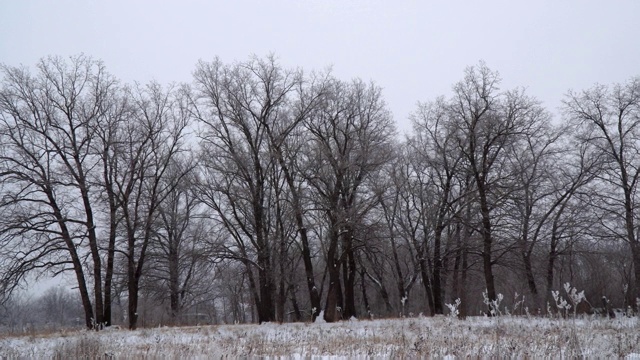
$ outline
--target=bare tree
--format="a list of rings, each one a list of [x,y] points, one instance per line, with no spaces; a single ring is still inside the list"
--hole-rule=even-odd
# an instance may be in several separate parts
[[[300,126],[302,122],[320,103],[325,94],[326,78],[322,76],[313,76],[308,83],[303,79],[298,79],[290,90],[295,92],[295,100],[291,101],[282,94],[272,94],[268,97],[279,99],[283,103],[289,100],[286,104],[290,109],[279,114],[278,121],[269,121],[264,117],[260,118],[265,129],[270,149],[280,169],[287,188],[300,242],[301,253],[305,271],[307,288],[312,310],[312,322],[321,312],[320,293],[316,286],[312,258],[312,252],[305,219],[305,211],[302,196],[301,182],[304,180],[301,174],[304,163],[299,159],[300,149],[304,145],[307,138]],[[282,80],[282,76],[272,61],[262,64],[261,79],[268,94],[274,91],[270,88],[278,88],[277,82]],[[280,105],[278,102],[273,105]],[[269,85],[273,83],[277,86]]]
[[[329,278],[329,285],[325,310],[325,321],[338,321],[342,315],[348,318],[356,315],[355,305],[356,255],[357,248],[364,246],[365,233],[358,233],[365,221],[365,216],[375,203],[375,195],[369,191],[365,191],[367,181],[379,171],[386,162],[390,161],[392,142],[395,130],[390,115],[383,102],[380,88],[373,85],[368,85],[358,80],[348,83],[335,80],[327,91],[321,106],[311,113],[304,124],[311,135],[311,141],[307,155],[309,166],[305,177],[312,188],[316,206],[322,213],[328,228],[326,255]],[[343,274],[344,292],[340,278],[341,269]]]
[[[388,231],[386,235],[390,246],[391,263],[395,273],[398,296],[398,301],[403,317],[405,314],[410,292],[420,273],[418,264],[420,260],[413,250],[411,237],[403,226],[403,200],[406,193],[409,180],[406,172],[408,160],[406,154],[397,155],[395,160],[385,166],[385,172],[376,180],[377,184],[374,192],[378,198],[380,211]],[[386,304],[387,312],[390,313],[391,309],[388,293],[381,275],[375,278],[365,269],[365,273],[373,280]],[[371,265],[371,272],[376,273],[383,271],[384,267],[376,263]],[[408,221],[414,221],[413,217]],[[368,251],[364,252],[369,255]]]
[[[444,279],[445,265],[449,256],[448,252],[444,251],[447,231],[462,208],[459,204],[464,197],[466,189],[459,186],[459,179],[463,170],[463,157],[456,141],[454,129],[451,125],[449,109],[444,99],[440,98],[436,102],[420,104],[418,111],[413,115],[414,137],[409,140],[407,145],[414,154],[412,168],[415,178],[419,179],[422,189],[418,189],[423,196],[427,195],[429,199],[421,200],[421,222],[423,234],[432,234],[432,242],[424,235],[420,246],[424,251],[431,275],[429,293],[432,314],[442,314],[444,310]],[[428,272],[422,271],[423,275]]]
[[[175,190],[192,167],[188,163],[177,167],[178,155],[185,150],[184,141],[190,118],[190,111],[186,108],[187,104],[176,89],[163,90],[158,84],[152,83],[144,87],[137,87],[129,91],[133,113],[129,121],[123,124],[117,136],[112,155],[120,158],[110,163],[116,166],[111,180],[115,192],[114,196],[122,215],[121,225],[124,241],[121,248],[126,259],[129,327],[134,330],[137,325],[137,311],[140,282],[145,266],[147,251],[156,232],[155,226],[159,213],[160,206]],[[176,173],[171,173],[169,169],[181,169]]]
[[[534,273],[532,257],[540,239],[541,233],[549,218],[562,199],[553,200],[558,190],[553,180],[555,168],[554,164],[560,161],[565,153],[559,140],[563,129],[551,127],[548,121],[540,121],[528,136],[524,136],[508,148],[508,165],[511,169],[514,177],[513,187],[510,198],[506,206],[509,210],[507,217],[513,219],[507,220],[513,237],[513,241],[521,258],[523,271],[527,286],[532,297],[536,298],[539,292]]]
[[[454,95],[450,102],[450,116],[458,144],[465,160],[466,169],[474,181],[482,223],[480,230],[482,237],[482,247],[481,254],[488,298],[492,301],[497,297],[493,268],[496,260],[494,256],[496,217],[498,205],[503,203],[512,187],[509,183],[513,176],[505,169],[505,157],[507,148],[536,130],[548,117],[547,113],[541,108],[536,100],[526,96],[522,90],[499,92],[498,86],[500,82],[499,76],[481,63],[478,67],[469,67],[465,72],[465,78],[454,86]]]
[[[200,63],[195,74],[195,80],[199,93],[198,107],[196,116],[203,128],[201,136],[201,165],[202,173],[199,193],[203,202],[213,210],[222,228],[234,239],[232,244],[222,244],[220,255],[241,261],[246,267],[251,292],[258,310],[259,322],[276,321],[274,301],[276,292],[274,258],[277,252],[275,239],[284,235],[277,223],[270,220],[280,203],[271,198],[275,195],[273,185],[278,183],[272,176],[280,173],[272,170],[278,163],[285,164],[282,143],[295,125],[287,116],[289,112],[289,97],[300,84],[301,76],[299,72],[285,71],[275,64],[273,59],[262,61],[255,58],[247,62],[227,66],[216,60],[211,63]],[[287,184],[292,184],[291,173],[278,175],[288,177]],[[307,280],[313,284],[312,272]],[[258,278],[256,282],[254,270]],[[307,267],[308,272],[313,270]]]
[[[628,244],[633,261],[635,280],[634,284],[636,297],[640,299],[640,243],[635,209],[637,205],[637,191],[640,174],[640,164],[638,155],[640,148],[640,78],[633,78],[624,84],[616,84],[610,87],[599,85],[581,92],[569,92],[564,103],[564,112],[568,119],[576,125],[578,140],[592,144],[605,159],[606,165],[598,178],[611,190],[599,192],[600,210],[610,215],[604,225],[612,235]]]
[[[432,199],[433,195],[428,184],[428,172],[429,164],[416,153],[414,147],[405,143],[396,171],[398,172],[395,183],[398,197],[398,209],[396,222],[399,230],[399,235],[406,243],[411,252],[414,263],[414,267],[419,274],[425,292],[427,304],[427,311],[435,315],[432,272],[433,268],[429,251],[430,241],[433,231],[431,224],[433,204]]]
[[[149,249],[149,262],[153,264],[146,277],[146,286],[151,294],[163,304],[168,299],[171,319],[174,324],[180,321],[180,316],[184,310],[206,294],[211,288],[209,278],[211,274],[213,262],[208,257],[207,240],[207,234],[210,230],[207,222],[200,213],[203,209],[193,191],[192,174],[183,175],[190,170],[182,167],[189,166],[193,162],[187,159],[177,158],[176,162],[171,164],[166,178],[162,180],[162,184],[167,187],[176,182],[174,189],[158,207],[158,215],[154,225],[153,237]],[[175,178],[185,176],[182,181]]]
[[[2,221],[3,251],[14,256],[3,272],[3,288],[8,292],[31,270],[49,269],[56,273],[73,270],[75,274],[84,307],[86,327],[92,327],[103,322],[103,304],[102,261],[96,229],[94,190],[90,175],[98,163],[92,148],[95,124],[103,120],[116,84],[115,80],[107,74],[102,64],[84,56],[76,56],[67,61],[52,56],[39,62],[37,75],[32,75],[27,69],[3,66],[4,78],[0,95],[1,136],[3,147],[0,162],[2,181],[7,191],[2,202]],[[92,304],[87,284],[93,284],[94,300]]]

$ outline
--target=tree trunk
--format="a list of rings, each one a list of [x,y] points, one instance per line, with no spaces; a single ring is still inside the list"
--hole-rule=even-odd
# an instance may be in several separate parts
[[[363,304],[366,312],[370,319],[372,316],[372,314],[367,294],[366,288],[365,275],[365,271],[361,269],[360,273],[361,277],[361,288],[363,300]]]
[[[88,329],[93,329],[95,324],[93,308],[87,287],[82,264],[75,245],[72,240],[70,233],[62,213],[52,192],[46,192],[50,204],[53,209],[54,215],[58,222],[61,233],[67,249],[70,254],[76,279],[78,283],[78,288],[80,293],[85,315],[85,324]]]
[[[429,267],[427,261],[428,254],[426,248],[427,250],[427,243],[426,239],[423,239],[423,244],[424,245],[420,246],[419,241],[413,234],[411,241],[413,242],[413,246],[416,250],[416,254],[418,261],[421,279],[424,287],[427,300],[427,307],[426,311],[432,316],[436,315],[435,314],[434,309],[433,293],[431,283],[431,279],[429,273]]]
[[[452,289],[451,293],[453,298],[460,298],[461,289],[460,284],[460,279],[459,281],[462,258],[462,248],[458,239],[458,247],[456,250],[454,261],[452,277]]]
[[[294,317],[294,321],[298,322],[302,320],[303,316],[297,301],[296,293],[295,288],[293,284],[290,284],[288,290],[290,294],[290,299],[292,304]]]
[[[292,198],[292,203],[296,224],[302,247],[302,256],[305,270],[306,282],[312,309],[312,323],[321,312],[321,302],[320,295],[316,286],[310,247],[306,228],[304,223],[302,206],[300,202],[300,198],[292,176],[288,167],[282,155],[281,146],[275,146],[276,153],[278,161],[282,170]]]
[[[343,319],[350,319],[357,316],[355,305],[355,278],[357,273],[356,264],[353,247],[353,239],[350,232],[346,235],[348,236],[347,257],[344,268],[346,270],[344,274],[344,300]]]
[[[135,330],[137,327],[138,315],[137,311],[138,307],[138,287],[135,281],[130,281],[128,285],[128,306],[129,328],[131,330]]]
[[[85,316],[85,326],[89,329],[94,329],[93,318],[93,309],[87,289],[87,288],[82,271],[75,268],[76,277],[78,284],[78,288],[80,292],[81,298],[82,303]]]
[[[629,244],[631,252],[634,270],[636,298],[640,300],[640,242],[635,238],[634,209],[631,190],[627,184],[627,175],[624,166],[621,165],[623,185],[623,189],[625,194],[625,215],[627,235],[627,241]]]
[[[433,293],[428,272],[428,266],[426,260],[423,255],[419,260],[421,278],[425,289],[426,295],[428,302],[428,308],[427,310],[431,316],[435,316],[435,307],[433,299]]]
[[[443,314],[443,294],[441,274],[442,266],[443,263],[441,255],[441,242],[443,226],[439,225],[436,230],[434,238],[433,282],[432,281],[433,301],[433,314]]]
[[[81,296],[81,299],[85,316],[85,324],[88,329],[94,329],[94,321],[93,308],[88,292],[81,263],[77,253],[75,250],[75,246],[71,245],[73,250],[70,250],[70,253],[74,267],[74,270],[78,284],[78,288]]]
[[[380,291],[380,295],[385,305],[386,315],[392,315],[394,311],[391,302],[390,298],[389,293],[384,283],[381,283]]]
[[[441,250],[442,246],[442,235],[445,229],[445,218],[447,213],[447,209],[449,205],[449,197],[451,190],[451,176],[448,176],[443,189],[443,195],[438,210],[434,235],[433,272],[433,277],[432,288],[434,300],[433,301],[434,308],[433,312],[436,314],[444,314],[443,304],[444,292],[442,282],[442,276],[443,262]]]
[[[631,245],[633,262],[635,281],[635,299],[634,303],[635,309],[635,313],[640,312],[640,244],[637,242]]]
[[[310,301],[312,309],[312,321],[315,321],[321,310],[321,299],[320,294],[315,284],[315,279],[311,257],[311,253],[306,229],[304,226],[301,213],[296,210],[296,220],[302,244],[302,254],[305,271],[306,281]]]
[[[112,282],[114,270],[115,246],[117,228],[115,202],[110,197],[110,224],[108,245],[107,252],[107,264],[105,272],[104,299],[104,310],[103,321],[106,327],[112,325]]]
[[[462,253],[462,264],[461,285],[462,291],[460,296],[461,304],[459,310],[459,317],[464,319],[468,314],[468,307],[467,298],[468,300],[467,288],[468,262],[468,252],[466,248],[466,240],[465,242],[465,246]]]
[[[272,322],[275,321],[275,311],[273,299],[274,295],[274,285],[271,279],[270,272],[271,271],[270,267],[258,269],[258,275],[260,290],[260,302],[258,306],[258,323]],[[260,263],[265,264],[264,260]]]
[[[264,239],[258,241],[258,243],[262,245],[258,255],[258,280],[260,301],[257,305],[258,315],[258,323],[272,322],[275,321],[275,309],[274,305],[275,285],[273,281],[273,277],[271,264],[270,253]]]
[[[128,247],[127,278],[128,304],[129,330],[136,330],[138,316],[137,312],[138,298],[138,288],[135,276],[135,251],[134,253],[135,238],[131,232],[128,236]]]
[[[552,239],[552,244],[547,263],[546,280],[546,289],[547,287],[546,296],[546,302],[552,302],[553,300],[551,293],[553,291],[554,269],[556,257],[556,253],[555,246]],[[543,305],[545,304],[540,304]]]
[[[329,284],[325,306],[324,315],[325,322],[335,322],[341,319],[342,301],[342,297],[340,275],[341,266],[339,259],[337,258],[338,244],[338,240],[339,236],[332,221],[332,227],[329,248],[327,254],[327,264],[329,276]]]
[[[527,280],[527,284],[531,293],[534,298],[538,298],[538,291],[534,276],[532,263],[530,254],[524,253],[523,252],[522,257],[524,265],[525,275]]]
[[[335,322],[341,320],[342,298],[340,276],[340,268],[336,259],[331,259],[329,265],[329,284],[326,301],[324,317],[325,321],[330,322]]]
[[[397,247],[395,241],[395,237],[392,232],[390,239],[395,268],[398,278],[397,286],[399,299],[402,305],[403,305],[401,311],[402,311],[401,316],[405,316],[404,311],[404,304],[406,303],[407,297],[406,288],[403,271],[402,270],[397,252]]]
[[[481,254],[483,262],[483,272],[485,280],[488,297],[490,301],[495,301],[497,297],[493,272],[492,253],[492,241],[493,243],[491,228],[491,221],[490,212],[486,197],[486,191],[484,181],[481,177],[477,177],[477,184],[479,196],[482,219],[482,225],[483,247],[482,254]]]
[[[98,329],[105,325],[103,319],[104,309],[103,305],[102,270],[101,259],[98,246],[93,215],[88,192],[83,180],[78,184],[80,185],[86,218],[86,223],[88,235],[88,239],[90,248],[93,265],[93,275],[95,307],[95,324]],[[81,170],[79,167],[79,176],[83,177]]]
[[[283,273],[281,273],[279,284],[278,298],[277,305],[277,312],[276,317],[277,321],[281,323],[285,321],[284,318],[285,313],[286,297],[286,287]]]
[[[265,221],[263,199],[263,191],[264,181],[258,180],[258,185],[253,196],[253,218],[255,225],[255,239],[257,246],[258,280],[260,299],[258,306],[258,322],[261,323],[275,321],[276,310],[274,304],[275,290],[275,286],[273,278],[273,271],[271,261],[271,248],[269,245]],[[256,177],[260,179],[262,178],[261,166],[258,159],[258,156],[254,154],[254,166],[257,172]]]
[[[175,238],[169,233],[169,245],[168,243],[169,251],[168,257],[169,279],[169,283],[170,307],[172,320],[175,322],[180,314],[180,287],[178,263],[179,261],[179,255]]]
[[[525,276],[529,290],[533,298],[536,299],[537,304],[538,291],[533,271],[533,267],[531,261],[531,252],[528,247],[529,247],[529,220],[531,216],[531,210],[528,201],[524,203],[527,209],[525,215],[524,213],[523,226],[520,241],[519,241]],[[528,197],[528,190],[525,196]]]
[[[244,262],[246,268],[249,285],[250,299],[253,299],[253,305],[251,311],[251,321],[255,323],[254,308],[259,312],[261,308],[261,301],[259,292],[252,270],[250,262]],[[242,294],[245,290],[241,290],[240,293]],[[258,322],[259,320],[259,314],[258,316]]]

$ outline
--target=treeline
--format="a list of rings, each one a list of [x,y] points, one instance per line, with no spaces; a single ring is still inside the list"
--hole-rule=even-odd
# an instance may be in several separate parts
[[[486,311],[482,293],[490,301],[503,297],[532,313],[546,310],[552,292],[566,282],[584,290],[595,308],[603,295],[619,306],[635,306],[640,296],[640,244],[636,207],[640,160],[640,79],[566,94],[561,119],[552,120],[548,110],[522,89],[500,89],[500,76],[482,63],[468,68],[449,96],[419,104],[411,118],[414,132],[400,140],[379,86],[356,79],[345,82],[329,73],[284,68],[271,57],[227,64],[217,60],[197,64],[190,84],[124,83],[108,73],[103,64],[84,55],[69,58],[47,57],[33,69],[3,65],[0,93],[0,292],[6,300],[32,274],[72,274],[88,328],[110,325],[122,317],[130,328],[136,328],[140,314],[161,313],[177,324],[183,318],[209,316],[219,322],[311,321],[322,313],[327,322],[356,317],[403,316],[410,313],[440,314],[459,297],[462,316]]]
[[[20,294],[21,296],[14,295],[0,306],[0,335],[12,335],[35,334],[39,332],[72,328],[77,328],[84,322],[81,303],[75,293],[60,287],[52,287],[42,293],[37,297]]]

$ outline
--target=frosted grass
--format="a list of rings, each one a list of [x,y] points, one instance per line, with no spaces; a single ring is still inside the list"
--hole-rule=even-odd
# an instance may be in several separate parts
[[[229,325],[142,329],[134,331],[120,330],[63,332],[37,336],[5,337],[0,339],[0,358],[163,358],[167,359],[237,357],[286,358],[369,358],[373,357],[398,358],[430,357],[455,359],[469,357],[550,357],[629,358],[640,359],[640,322],[638,317],[610,319],[592,317],[573,319],[532,318],[504,316],[491,318],[471,317],[463,320],[447,317],[370,320],[355,320],[336,323],[307,323],[244,325]]]

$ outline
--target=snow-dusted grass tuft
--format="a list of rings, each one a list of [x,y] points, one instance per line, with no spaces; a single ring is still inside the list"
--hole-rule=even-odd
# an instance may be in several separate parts
[[[143,329],[135,331],[115,330],[96,332],[84,331],[34,336],[0,338],[0,358],[166,358],[170,359],[236,357],[287,357],[300,358],[312,356],[374,357],[448,357],[452,358],[508,356],[527,357],[560,357],[619,358],[640,356],[640,317],[611,319],[594,317],[571,319],[530,318],[509,316],[499,317],[470,317],[464,320],[441,316],[432,318],[423,317],[398,319],[350,321],[335,323],[295,323],[291,324],[235,325]]]

